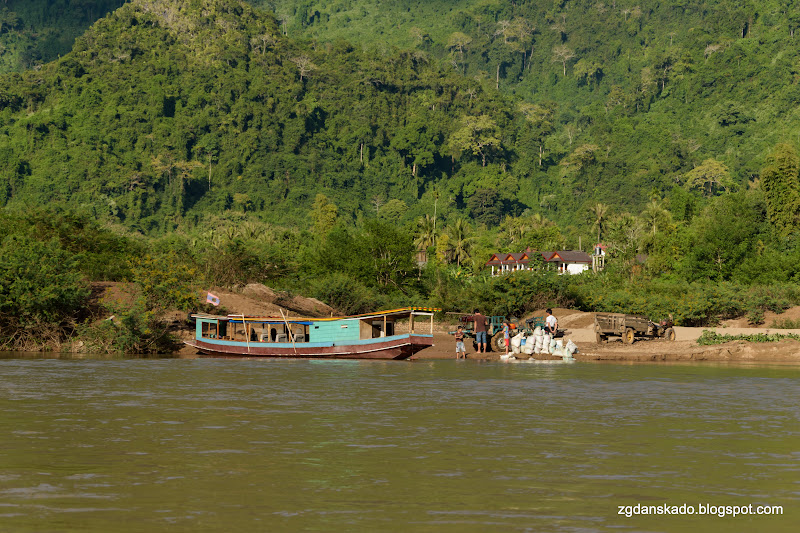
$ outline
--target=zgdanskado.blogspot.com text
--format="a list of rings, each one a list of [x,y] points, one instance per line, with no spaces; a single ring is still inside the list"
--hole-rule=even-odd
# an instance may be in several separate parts
[[[700,503],[696,505],[689,504],[675,505],[664,504],[656,505],[618,505],[618,514],[628,517],[640,515],[690,515],[728,517],[760,515],[783,515],[783,506],[750,505],[717,505]]]

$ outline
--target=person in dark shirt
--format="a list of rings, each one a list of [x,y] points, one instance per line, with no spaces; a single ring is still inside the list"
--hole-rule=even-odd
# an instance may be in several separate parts
[[[487,330],[488,322],[485,316],[481,314],[479,310],[475,309],[473,317],[474,321],[474,328],[478,353],[486,353],[487,341]]]

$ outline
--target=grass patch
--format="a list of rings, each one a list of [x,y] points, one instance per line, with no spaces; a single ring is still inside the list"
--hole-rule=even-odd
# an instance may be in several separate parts
[[[781,329],[800,329],[800,319],[793,319],[785,318],[783,319],[777,319],[772,321],[771,326],[772,328]]]
[[[732,341],[744,341],[756,343],[777,342],[788,339],[793,340],[800,340],[800,334],[787,334],[767,333],[749,334],[737,335],[719,334],[709,330],[704,330],[697,341],[698,345],[711,345],[720,344]]]

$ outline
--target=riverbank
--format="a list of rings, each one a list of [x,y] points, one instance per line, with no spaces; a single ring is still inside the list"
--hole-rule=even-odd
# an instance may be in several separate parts
[[[594,332],[589,328],[577,330],[570,330],[564,339],[570,339],[577,344],[579,351],[573,356],[577,361],[686,362],[696,361],[743,362],[785,362],[800,363],[800,341],[783,341],[775,343],[753,343],[742,341],[734,341],[718,345],[700,346],[696,341],[703,329],[718,329],[719,333],[738,334],[764,332],[764,329],[752,328],[739,328],[732,330],[721,328],[679,328],[690,340],[683,340],[679,333],[678,340],[671,342],[660,340],[637,341],[632,345],[625,345],[620,340],[599,344],[594,341]],[[434,346],[419,353],[414,359],[455,359],[455,344],[452,336],[445,332],[437,331],[434,335]],[[499,353],[478,354],[472,348],[468,347],[467,359],[499,359]],[[557,360],[562,358],[548,355],[534,355],[537,360]],[[769,330],[775,332],[790,330]]]
[[[697,344],[697,340],[706,328],[721,334],[736,335],[763,333],[799,333],[798,329],[780,329],[768,327],[743,327],[740,320],[725,321],[719,328],[676,327],[676,340],[671,342],[660,339],[648,340],[638,340],[632,345],[623,344],[620,339],[612,339],[604,343],[596,343],[594,328],[594,314],[570,309],[554,309],[554,314],[558,317],[560,326],[567,331],[563,340],[571,340],[577,344],[579,351],[574,356],[577,361],[686,362],[696,361],[741,362],[781,362],[800,363],[800,342],[788,340],[774,343],[758,343],[735,341],[717,345],[703,346]],[[419,353],[415,359],[446,359],[455,357],[455,343],[448,331],[455,327],[441,323],[436,325],[434,336],[434,346]],[[796,320],[800,315],[800,307],[795,307],[780,315],[768,316],[765,322],[769,325],[775,318]],[[468,344],[467,359],[499,359],[499,353],[479,354]],[[556,360],[561,357],[536,354],[535,359]],[[532,315],[544,315],[544,309]]]
[[[745,327],[742,320],[725,321],[720,327],[712,328],[676,327],[676,341],[670,342],[661,339],[647,340],[638,340],[632,345],[623,344],[620,339],[612,339],[604,343],[596,343],[594,329],[594,314],[570,309],[553,309],[561,327],[567,331],[564,340],[571,340],[577,344],[579,351],[573,356],[579,361],[683,362],[700,361],[741,362],[781,362],[800,363],[800,342],[787,340],[775,343],[754,343],[742,341],[734,341],[718,345],[701,346],[696,343],[705,328],[721,334],[737,335],[760,333],[799,333],[798,329],[778,329],[766,326],[758,327]],[[221,297],[228,313],[243,313],[249,315],[269,315],[277,311],[274,293],[264,298],[267,293],[256,286],[250,286],[243,294],[220,290]],[[414,356],[416,360],[449,359],[455,358],[455,343],[450,333],[456,325],[445,322],[436,322],[434,326],[434,345]],[[800,307],[795,307],[780,315],[766,316],[765,324],[772,324],[774,320],[800,320]],[[499,353],[478,354],[467,342],[467,359],[499,359]],[[193,331],[183,326],[175,331],[183,341],[193,338]],[[294,304],[301,308],[310,302],[314,306],[325,305],[317,301],[302,302],[298,297],[293,297]],[[178,353],[187,356],[197,353],[194,348],[184,346]],[[537,355],[536,359],[557,360],[561,358],[547,355]],[[544,309],[533,313],[534,317],[544,315]],[[323,312],[327,316],[330,311],[327,307]]]

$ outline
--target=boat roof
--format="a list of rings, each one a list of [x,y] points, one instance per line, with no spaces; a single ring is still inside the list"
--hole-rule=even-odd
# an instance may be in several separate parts
[[[277,316],[250,316],[241,314],[221,315],[215,315],[199,313],[190,315],[194,318],[207,319],[226,320],[230,322],[236,322],[243,321],[265,323],[286,323],[310,325],[315,322],[345,320],[346,319],[364,319],[390,317],[400,317],[409,316],[412,314],[429,316],[436,312],[440,312],[441,308],[423,307],[406,307],[396,309],[355,315],[335,317],[317,318],[293,318]]]

